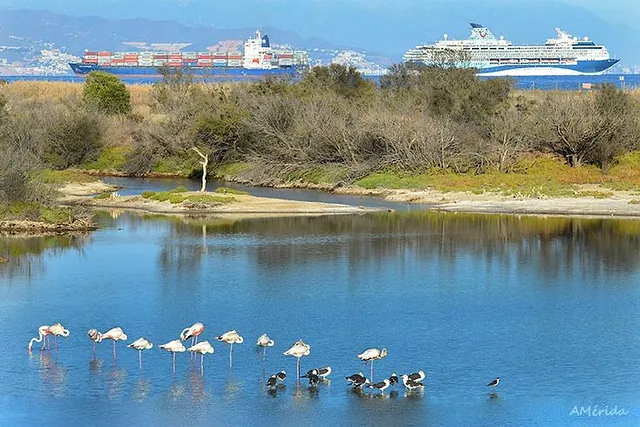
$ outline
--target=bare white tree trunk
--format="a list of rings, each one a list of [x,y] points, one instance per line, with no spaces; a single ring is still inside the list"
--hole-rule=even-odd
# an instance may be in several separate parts
[[[197,147],[192,147],[194,151],[196,151],[199,156],[203,159],[200,163],[202,165],[203,169],[202,182],[202,186],[200,190],[200,192],[205,192],[206,188],[206,179],[207,173],[208,159],[208,155],[203,154]]]

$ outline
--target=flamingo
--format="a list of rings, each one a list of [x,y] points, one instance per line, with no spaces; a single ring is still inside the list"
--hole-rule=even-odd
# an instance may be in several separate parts
[[[240,336],[236,330],[232,330],[225,333],[220,336],[216,337],[216,340],[224,342],[226,344],[230,344],[230,354],[229,352],[230,369],[232,366],[232,358],[233,344],[241,344],[244,340],[242,336]]]
[[[366,350],[357,356],[361,360],[365,362],[365,363],[370,362],[371,364],[370,380],[373,382],[373,373],[374,369],[373,367],[374,361],[386,357],[388,353],[386,347],[381,350],[375,348],[371,348]]]
[[[186,341],[187,339],[191,338],[191,346],[197,345],[198,336],[204,331],[205,327],[203,323],[197,322],[190,326],[191,327],[186,328],[181,332],[180,337],[182,341]]]
[[[109,339],[113,340],[113,355],[114,359],[117,357],[116,352],[116,341],[120,340],[125,341],[127,340],[127,336],[120,327],[115,327],[100,335],[100,342],[105,339]]]
[[[45,349],[48,339],[48,335],[52,334],[49,330],[49,326],[47,325],[43,325],[38,328],[38,337],[35,337],[31,339],[28,345],[28,351],[31,352],[33,343],[36,342],[38,343],[43,342],[43,344],[41,348],[41,351]]]
[[[93,347],[94,359],[96,355],[96,343],[97,343],[101,342],[102,338],[102,334],[96,329],[90,329],[87,334],[92,342],[93,340]]]
[[[142,368],[142,351],[145,350],[151,349],[153,346],[153,344],[145,338],[141,337],[132,343],[126,346],[129,348],[132,348],[139,351],[139,364],[141,370]]]
[[[49,330],[50,335],[51,333],[54,337],[54,347],[57,351],[57,336],[68,337],[70,334],[69,330],[65,329],[62,324],[58,322],[56,324],[49,326],[48,330]]]
[[[302,339],[300,339],[292,345],[293,346],[282,354],[288,356],[292,356],[297,358],[297,364],[296,368],[297,376],[297,380],[301,379],[300,378],[300,358],[304,356],[308,356],[310,353],[310,345],[306,344]]]
[[[203,364],[204,354],[213,354],[214,350],[213,346],[207,341],[203,341],[196,344],[187,349],[187,350],[193,354],[197,353],[201,353],[201,373],[203,376],[204,372]]]
[[[257,341],[256,346],[261,347],[263,350],[262,358],[265,359],[266,357],[266,353],[267,347],[271,347],[275,344],[273,340],[269,338],[267,334],[264,334],[259,337]]]
[[[173,373],[175,373],[175,356],[177,352],[182,352],[187,351],[185,347],[182,343],[180,339],[178,339],[169,342],[165,344],[158,346],[162,349],[166,350],[171,353],[172,353],[173,357]]]

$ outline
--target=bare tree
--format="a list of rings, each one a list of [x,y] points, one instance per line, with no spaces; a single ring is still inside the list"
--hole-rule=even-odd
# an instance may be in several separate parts
[[[198,148],[194,146],[194,147],[191,148],[202,158],[202,161],[198,162],[202,165],[203,170],[202,177],[202,186],[200,190],[200,192],[205,192],[206,188],[207,167],[209,162],[209,156],[202,153]]]

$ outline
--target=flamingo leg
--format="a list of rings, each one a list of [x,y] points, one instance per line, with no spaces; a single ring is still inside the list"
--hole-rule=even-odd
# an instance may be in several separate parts
[[[205,374],[204,373],[204,369],[203,364],[204,354],[201,354],[201,375]]]
[[[173,364],[172,362],[173,372],[175,375],[175,359],[176,355],[174,351],[172,354]]]
[[[93,349],[94,361],[96,358],[96,343],[94,340]]]
[[[54,335],[54,350],[57,351],[57,335]]]
[[[116,342],[117,341],[113,340],[113,358],[115,359],[117,358],[116,351]]]
[[[374,379],[373,375],[374,373],[374,369],[373,364],[374,366],[374,360],[371,360],[371,367],[370,374],[371,382],[374,383]]]
[[[299,382],[300,378],[300,359],[298,356],[297,360],[297,364],[296,369],[297,377],[296,377]]]
[[[267,348],[265,346],[263,349],[263,360],[267,359],[266,358],[266,352]]]
[[[142,352],[143,351],[139,350],[139,368],[142,369],[142,358],[141,356]]]
[[[43,343],[41,349],[41,351],[45,350],[47,342],[47,336],[45,335],[43,339]]]

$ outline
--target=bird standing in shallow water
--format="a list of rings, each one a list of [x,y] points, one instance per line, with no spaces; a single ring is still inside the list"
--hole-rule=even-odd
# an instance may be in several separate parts
[[[389,378],[389,379],[391,386],[394,386],[399,383],[399,379],[396,373],[394,372]]]
[[[175,358],[177,352],[182,352],[186,351],[186,347],[182,344],[181,340],[177,339],[169,342],[165,344],[159,346],[160,348],[172,353],[172,372],[175,373]]]
[[[28,345],[28,351],[31,352],[33,343],[36,342],[38,343],[43,342],[43,344],[41,348],[41,351],[45,349],[48,341],[48,336],[52,334],[49,330],[49,326],[47,325],[43,325],[38,328],[38,337],[35,337],[31,339]]]
[[[230,345],[229,360],[229,367],[232,368],[232,353],[234,344],[240,344],[244,342],[243,337],[239,335],[236,330],[232,330],[225,333],[220,336],[216,337],[216,340],[223,342]]]
[[[275,345],[273,340],[269,338],[267,334],[264,334],[259,337],[257,341],[256,346],[262,348],[262,359],[266,359],[266,353],[267,347],[271,347]]]
[[[387,379],[385,379],[381,382],[369,385],[369,388],[378,390],[383,393],[390,385],[390,381]]]
[[[94,360],[96,356],[96,343],[97,343],[101,342],[102,338],[102,334],[96,329],[90,329],[87,334],[91,341],[93,341],[93,348]]]
[[[196,344],[187,349],[190,352],[194,354],[199,352],[201,355],[201,373],[203,376],[204,372],[203,364],[204,354],[213,354],[214,350],[213,346],[207,341],[203,341]]]
[[[296,378],[298,381],[300,378],[300,358],[304,356],[308,356],[310,353],[310,345],[306,344],[302,339],[300,339],[292,345],[293,346],[282,354],[295,357],[297,358],[296,373],[297,373]]]
[[[410,379],[409,377],[410,376],[406,374],[402,376],[403,383],[406,388],[410,391],[412,391],[418,389],[424,388],[424,384],[421,383],[421,382]]]
[[[100,342],[105,339],[109,339],[113,340],[113,356],[115,360],[117,358],[116,349],[116,341],[120,340],[125,341],[127,340],[127,336],[120,327],[116,327],[109,330],[103,334],[101,334]]]
[[[492,387],[491,395],[496,393],[496,388],[500,382],[500,377],[496,377],[496,378],[488,383],[487,386]]]
[[[419,371],[415,373],[412,373],[407,375],[408,379],[412,381],[419,382],[424,380],[426,376],[425,372],[422,370]]]
[[[368,379],[363,375],[362,370],[357,373],[344,378],[355,388],[360,388],[364,385],[370,383]]]
[[[380,350],[376,348],[371,348],[366,350],[357,356],[358,358],[366,363],[369,362],[371,365],[370,380],[373,381],[373,376],[374,370],[373,365],[374,361],[386,357],[388,353],[386,347]]]
[[[137,350],[139,354],[139,368],[142,369],[142,351],[145,350],[151,349],[153,346],[153,344],[145,338],[141,337],[130,344],[126,347],[131,348]]]
[[[62,325],[61,323],[56,323],[56,324],[49,326],[48,330],[50,334],[54,336],[54,349],[57,350],[57,336],[68,337],[70,334],[69,330],[65,329]]]

